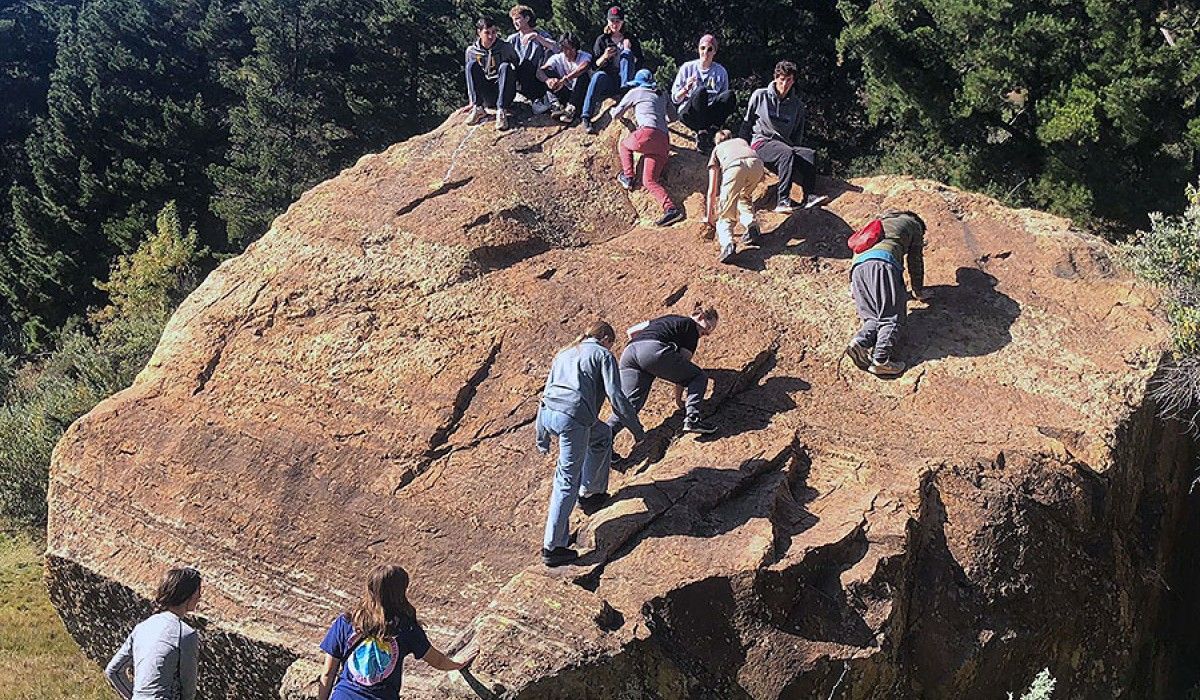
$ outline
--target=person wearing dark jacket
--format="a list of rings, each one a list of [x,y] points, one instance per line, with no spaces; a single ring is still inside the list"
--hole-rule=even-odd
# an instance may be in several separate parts
[[[891,357],[893,349],[907,317],[907,294],[903,277],[906,264],[915,300],[928,300],[929,294],[924,288],[923,246],[926,228],[922,219],[913,212],[892,210],[880,215],[883,232],[878,243],[855,256],[852,262],[851,291],[862,324],[845,352],[859,368],[881,377],[896,377],[906,369],[905,364]]]
[[[518,58],[515,68],[516,90],[530,101],[532,110],[536,115],[550,110],[550,104],[545,83],[539,76],[539,71],[549,58],[559,51],[559,46],[545,30],[536,27],[536,16],[532,8],[525,5],[516,5],[509,11],[515,32],[507,37],[506,41],[512,46]]]
[[[618,94],[626,83],[632,80],[643,60],[643,55],[639,40],[626,25],[623,10],[616,5],[607,11],[604,31],[596,40],[593,47],[593,72],[586,94],[581,115],[583,127],[591,134],[598,133],[598,128],[591,123],[591,118],[604,98]]]
[[[785,60],[775,66],[773,83],[752,93],[740,136],[748,141],[767,167],[779,176],[776,213],[791,213],[795,208],[791,195],[794,173],[798,168],[804,194],[803,207],[810,208],[826,201],[827,197],[816,195],[814,191],[816,181],[815,150],[801,146],[805,123],[806,108],[794,86],[797,69],[795,64]]]
[[[496,107],[496,128],[503,130],[508,128],[508,108],[515,94],[515,66],[519,63],[519,59],[511,44],[499,39],[499,30],[495,22],[488,18],[481,18],[476,22],[478,40],[466,49],[465,70],[471,113],[467,121],[470,125],[481,123],[486,117],[486,107]]]

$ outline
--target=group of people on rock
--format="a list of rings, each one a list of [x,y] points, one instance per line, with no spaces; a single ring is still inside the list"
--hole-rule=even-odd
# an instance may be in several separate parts
[[[518,4],[510,11],[514,32],[502,41],[495,21],[484,16],[476,22],[477,40],[466,50],[465,69],[468,97],[468,125],[480,124],[493,110],[498,130],[511,126],[511,106],[520,94],[535,114],[547,113],[564,124],[579,123],[590,135],[600,132],[600,121],[595,114],[606,97],[620,98],[610,114],[614,121],[632,109],[636,128],[619,143],[621,186],[631,191],[638,185],[634,156],[640,155],[643,167],[640,181],[664,210],[658,226],[669,226],[686,218],[682,209],[661,185],[670,150],[668,122],[678,120],[694,132],[697,149],[704,153],[712,152],[719,139],[735,142],[724,150],[757,159],[779,178],[775,211],[785,213],[822,204],[827,198],[816,194],[816,152],[801,145],[806,117],[805,105],[795,88],[797,65],[787,60],[777,63],[771,84],[752,93],[737,140],[722,132],[737,106],[727,70],[715,60],[719,42],[711,33],[699,38],[697,58],[682,64],[669,91],[660,88],[645,64],[640,42],[619,5],[608,8],[603,29],[588,54],[577,36],[568,32],[556,40],[536,25],[536,15],[530,7]],[[746,226],[741,208],[718,206],[724,191],[720,180],[717,189],[709,191],[705,220],[719,228],[720,221],[732,222],[735,210]],[[737,250],[731,235],[721,241],[720,260],[728,262]],[[797,175],[804,197],[798,204],[792,199],[792,186]],[[753,245],[755,234],[749,231],[742,242]],[[736,180],[744,184],[750,170]],[[731,216],[713,219],[723,212]]]

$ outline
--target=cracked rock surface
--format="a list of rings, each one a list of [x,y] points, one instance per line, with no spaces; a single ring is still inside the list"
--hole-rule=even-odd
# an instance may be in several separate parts
[[[202,690],[206,698],[308,697],[321,635],[376,562],[400,562],[414,575],[410,596],[432,641],[451,652],[474,643],[483,651],[470,676],[441,674],[409,660],[404,697],[601,698],[995,698],[1049,665],[1065,697],[1136,697],[1162,690],[1165,658],[1151,643],[1171,608],[1158,582],[1176,557],[1192,448],[1146,401],[1167,335],[1152,294],[1114,266],[1109,247],[1060,219],[903,176],[822,183],[837,195],[826,209],[762,217],[766,238],[725,267],[695,221],[656,230],[654,205],[641,190],[628,195],[614,183],[616,125],[594,137],[543,125],[500,134],[452,119],[436,130],[371,156],[305,194],[244,255],[223,264],[181,305],[138,381],[72,426],[54,454],[47,566],[52,596],[73,634],[96,660],[106,660],[141,614],[163,568],[185,562],[204,571]],[[582,557],[576,566],[546,570],[537,560],[555,458],[535,451],[532,422],[550,360],[590,320],[604,317],[619,329],[663,313],[688,313],[696,300],[717,306],[723,322],[696,355],[713,379],[706,411],[722,428],[716,436],[682,436],[668,387],[659,382],[643,415],[649,438],[635,447],[623,433],[608,506],[572,519]],[[862,374],[840,356],[857,323],[848,293],[848,232],[889,207],[917,210],[928,224],[927,281],[935,295],[928,305],[913,302],[899,357],[913,367],[895,382]],[[705,161],[678,134],[667,186],[691,213],[699,211]]]

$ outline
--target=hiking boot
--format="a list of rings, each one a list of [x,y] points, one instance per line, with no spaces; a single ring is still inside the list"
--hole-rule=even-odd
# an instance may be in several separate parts
[[[551,110],[552,108],[550,97],[548,95],[531,102],[531,109],[534,114],[543,114]]]
[[[829,197],[824,195],[806,195],[803,204],[804,209],[808,209],[822,205],[829,200]]]
[[[579,557],[576,551],[567,547],[560,547],[550,550],[542,549],[542,560],[545,565],[549,567],[557,567],[575,560]]]
[[[632,191],[634,188],[633,178],[627,175],[622,172],[617,175],[617,180],[621,187],[627,191]]]
[[[846,356],[850,358],[859,369],[864,371],[868,371],[872,365],[871,350],[855,341],[852,341],[845,351]]]
[[[593,512],[597,510],[605,504],[609,498],[609,494],[605,492],[595,494],[591,494],[587,496],[582,496],[578,499],[578,503],[585,512]]]
[[[496,129],[502,131],[510,128],[508,111],[503,109],[498,109],[496,113]]]
[[[479,124],[485,120],[487,116],[485,108],[481,106],[474,106],[466,122],[466,124],[471,126]]]
[[[732,259],[736,253],[736,249],[733,242],[722,247],[718,258],[719,262],[727,264],[731,263]]]
[[[682,430],[686,433],[711,434],[717,432],[717,427],[713,424],[704,420],[698,416],[688,416],[684,421]]]
[[[741,243],[744,245],[758,245],[761,235],[761,231],[759,226],[756,222],[749,225],[741,238]]]
[[[655,224],[660,227],[665,227],[684,220],[685,216],[682,210],[677,207],[671,207],[665,211],[664,215]]]
[[[792,200],[784,198],[779,200],[777,205],[773,211],[776,213],[782,213],[789,214],[795,211],[796,207],[795,203]]]
[[[867,371],[879,377],[894,377],[898,376],[904,372],[906,368],[906,364],[900,361],[889,360],[884,362],[873,361]]]

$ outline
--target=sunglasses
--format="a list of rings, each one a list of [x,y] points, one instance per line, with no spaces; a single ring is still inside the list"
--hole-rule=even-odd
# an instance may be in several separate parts
[[[702,52],[711,52],[715,50],[715,48],[711,46],[700,46],[699,49]]]

